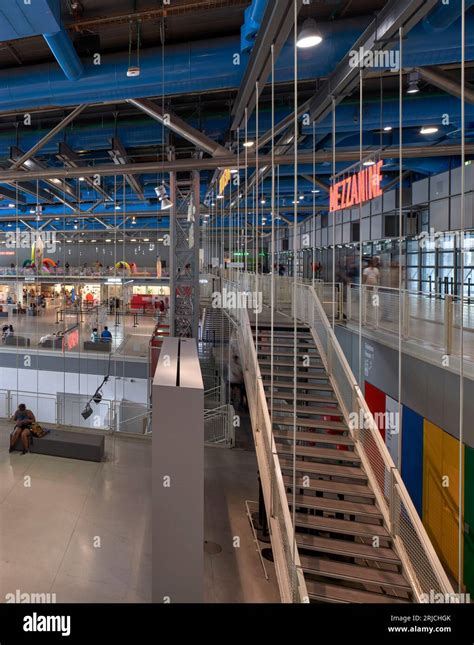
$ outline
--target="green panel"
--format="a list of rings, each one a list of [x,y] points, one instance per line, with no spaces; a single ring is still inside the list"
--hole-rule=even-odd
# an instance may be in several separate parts
[[[464,583],[468,592],[474,594],[474,449],[465,445],[465,482],[464,480],[465,501],[464,508],[466,529],[469,527],[465,534],[464,545]]]

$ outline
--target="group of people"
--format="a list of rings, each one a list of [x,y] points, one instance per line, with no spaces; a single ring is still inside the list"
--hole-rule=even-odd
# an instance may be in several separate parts
[[[112,343],[112,335],[107,326],[104,326],[104,328],[100,335],[97,328],[93,328],[90,339],[92,343],[103,342],[107,342]]]

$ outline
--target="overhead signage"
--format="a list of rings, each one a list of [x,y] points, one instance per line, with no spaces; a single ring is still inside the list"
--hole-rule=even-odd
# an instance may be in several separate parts
[[[221,195],[223,194],[225,189],[229,183],[231,179],[231,174],[230,169],[225,169],[222,173],[220,178],[219,181],[219,194]]]
[[[371,200],[382,195],[382,190],[381,185],[383,160],[360,171],[336,183],[330,187],[330,212],[333,212],[359,205]]]

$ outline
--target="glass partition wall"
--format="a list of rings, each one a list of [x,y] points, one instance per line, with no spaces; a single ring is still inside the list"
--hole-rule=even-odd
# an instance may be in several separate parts
[[[36,196],[25,200],[24,183],[16,181],[13,187],[17,206],[11,219],[5,218],[0,233],[0,314],[2,318],[3,365],[0,387],[3,417],[8,417],[20,402],[26,403],[40,423],[69,425],[73,427],[144,434],[149,433],[151,349],[156,340],[169,333],[170,289],[170,239],[169,214],[161,211],[158,201],[137,195],[125,175],[60,178],[61,169],[56,167],[48,178],[35,181]],[[161,186],[161,177],[148,179],[149,184]],[[54,186],[50,193],[45,192],[44,185]]]

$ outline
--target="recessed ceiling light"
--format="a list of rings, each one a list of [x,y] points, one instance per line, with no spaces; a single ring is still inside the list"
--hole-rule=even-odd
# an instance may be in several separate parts
[[[243,143],[243,146],[249,148],[254,146],[254,141],[248,140]]]
[[[375,162],[372,160],[365,160],[363,163],[364,166],[369,167],[375,165]]]
[[[299,198],[300,201],[304,200],[305,196],[304,195],[300,195]]]
[[[137,241],[136,238],[132,238],[131,241],[132,242],[136,242]]]
[[[266,204],[266,201],[263,197],[260,202],[262,205]]]
[[[317,194],[321,192],[320,191],[319,189],[313,189],[312,192],[313,194]]]
[[[85,177],[81,176],[80,178],[79,176],[79,181],[81,182],[85,181]]]
[[[121,208],[121,206],[120,205],[116,205],[115,208],[115,210],[120,210]]]
[[[72,243],[72,240],[68,240],[70,239],[66,240],[66,243]]]
[[[420,129],[420,134],[426,135],[431,134],[437,133],[439,129],[438,127],[434,126],[425,126]]]
[[[143,238],[144,243],[145,242],[149,242],[149,238]]]
[[[217,199],[222,200],[224,199],[224,196],[222,195],[217,195]]]
[[[231,174],[236,174],[240,171],[237,169],[232,169],[230,170]]]
[[[15,204],[13,203],[9,203],[8,206],[10,208],[14,208],[15,206]]]
[[[382,129],[386,132],[388,132],[392,131],[393,127],[392,129],[392,126],[386,126]]]
[[[109,239],[106,239],[105,242],[107,243],[109,243],[113,240]]]
[[[95,243],[96,241],[96,239],[92,239],[91,242],[91,243]]]

